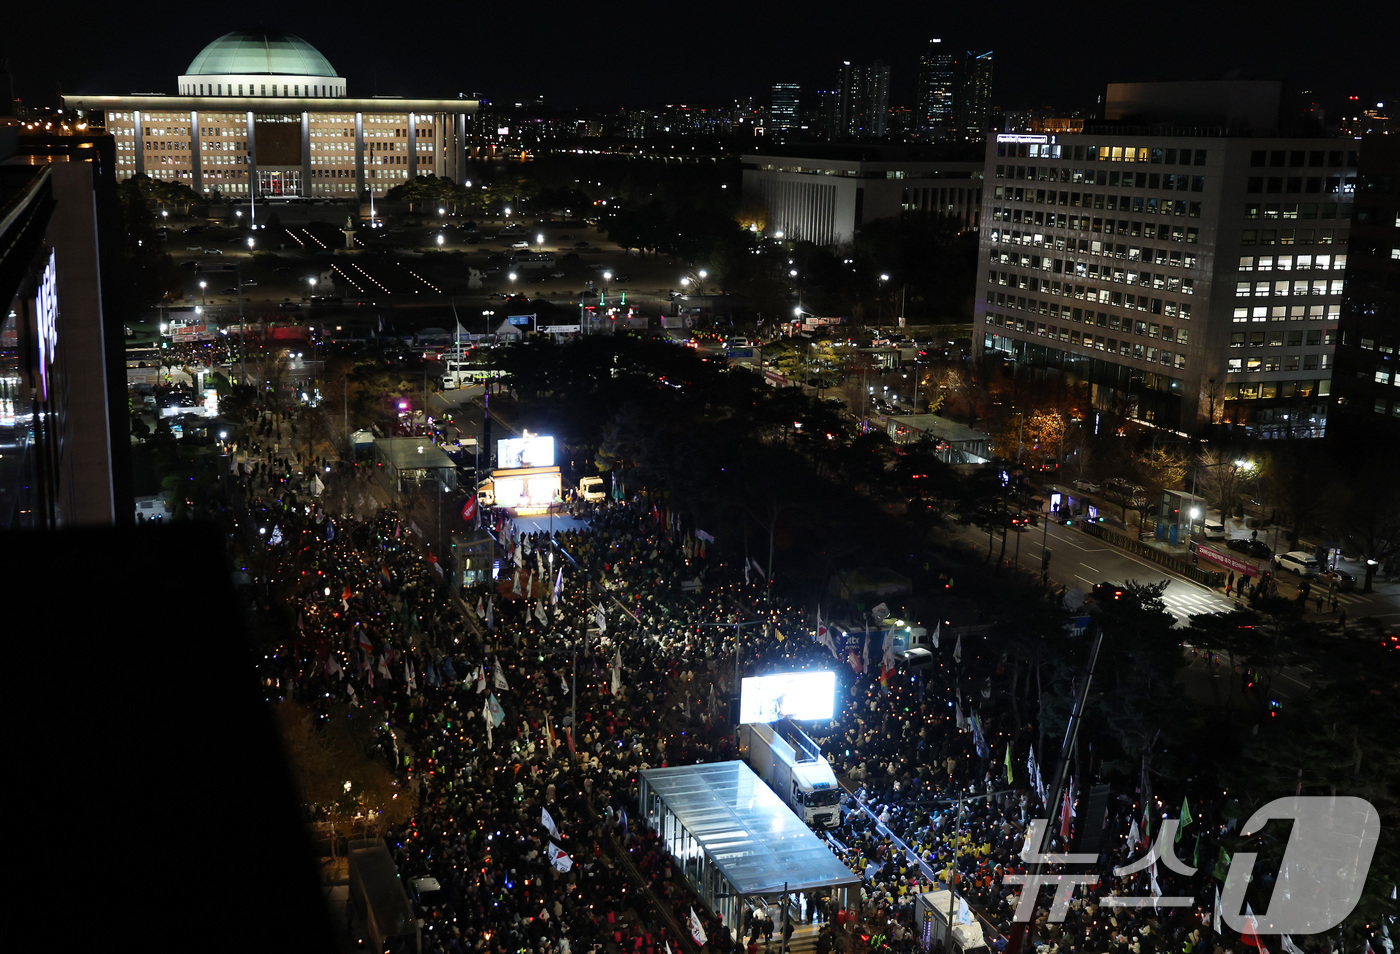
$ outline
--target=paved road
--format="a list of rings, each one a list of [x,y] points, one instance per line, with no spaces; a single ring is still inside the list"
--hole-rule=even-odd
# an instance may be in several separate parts
[[[1193,614],[1228,611],[1232,604],[1223,595],[1122,550],[1077,528],[1042,521],[1040,527],[1008,532],[1006,559],[1027,573],[1036,573],[1041,566],[1044,549],[1051,550],[1050,582],[1087,591],[1100,582],[1124,583],[1131,581],[1143,583],[1169,582],[1162,599],[1181,625]],[[958,534],[985,555],[989,539],[988,532],[969,525],[958,528]],[[993,533],[992,540],[993,556],[999,556],[1001,545],[1000,533]]]
[[[1241,604],[1217,590],[1213,590],[1087,534],[1076,527],[1042,522],[1041,527],[1007,532],[1006,560],[1032,575],[1040,570],[1044,547],[1051,551],[1050,576],[1052,583],[1089,591],[1099,582],[1124,583],[1130,581],[1149,583],[1169,581],[1162,599],[1180,625],[1187,623],[1191,615],[1227,611]],[[1393,625],[1400,621],[1400,583],[1389,583],[1377,582],[1371,595],[1358,592],[1338,594],[1339,609],[1345,608],[1350,620],[1372,617]],[[985,556],[990,538],[987,531],[970,525],[959,527],[956,534]],[[1296,597],[1298,580],[1288,573],[1276,574],[1281,596]],[[1328,622],[1333,618],[1329,607],[1319,614],[1310,599],[1309,615]],[[1001,554],[1000,532],[990,535],[994,558]],[[1360,582],[1365,568],[1343,562],[1341,566],[1354,574]],[[1319,590],[1315,584],[1312,596]]]

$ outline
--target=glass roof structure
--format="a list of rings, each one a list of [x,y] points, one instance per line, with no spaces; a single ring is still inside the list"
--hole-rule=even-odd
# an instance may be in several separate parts
[[[741,896],[782,893],[785,883],[789,891],[860,884],[860,877],[849,870],[811,829],[742,761],[650,769],[641,773],[644,810],[651,814],[648,796],[660,801],[660,808],[674,817],[733,888],[734,893]]]

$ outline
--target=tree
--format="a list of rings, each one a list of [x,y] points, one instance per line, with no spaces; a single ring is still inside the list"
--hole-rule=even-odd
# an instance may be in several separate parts
[[[288,699],[277,705],[277,715],[295,779],[309,810],[329,823],[338,837],[350,837],[367,829],[377,834],[407,822],[417,812],[417,787],[401,785],[388,763],[365,754],[377,747],[366,710],[340,705],[331,706],[328,714],[320,719],[310,710]]]
[[[1400,481],[1396,480],[1398,454],[1393,449],[1379,450],[1347,478],[1345,501],[1339,508],[1338,528],[1343,538],[1366,562],[1363,592],[1371,592],[1375,574],[1380,567],[1391,565],[1400,557]]]

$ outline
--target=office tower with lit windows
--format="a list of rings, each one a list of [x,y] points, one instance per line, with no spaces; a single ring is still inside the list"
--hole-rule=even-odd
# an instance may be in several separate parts
[[[368,192],[378,195],[421,174],[465,181],[467,125],[478,101],[462,99],[351,98],[343,79],[321,53],[304,40],[289,34],[260,30],[225,34],[203,49],[179,78],[175,95],[66,95],[65,106],[84,115],[98,114],[116,142],[119,180],[141,173],[153,179],[180,182],[202,194],[277,196],[358,198]]]
[[[954,121],[954,110],[957,88],[957,60],[951,49],[944,49],[941,39],[931,39],[929,48],[919,59],[917,114],[914,125],[917,136],[922,139],[938,140],[949,137]]]
[[[980,251],[982,265],[974,328],[975,347],[1025,366],[1063,373],[1091,386],[1094,403],[1173,429],[1193,430],[1210,416],[1262,436],[1320,437],[1324,432],[1341,308],[1357,162],[1357,143],[1346,139],[1294,138],[1278,127],[1281,83],[1251,82],[1115,84],[1108,88],[1106,122],[1087,125],[1081,134],[1000,134],[988,140]]]
[[[955,111],[955,122],[961,139],[978,142],[995,130],[991,129],[994,51],[979,53],[968,51],[961,66]]]
[[[800,128],[800,86],[795,83],[775,83],[771,88],[770,125],[775,130],[794,130]]]
[[[1329,423],[1329,437],[1358,444],[1377,439],[1400,440],[1400,136],[1375,134],[1361,140],[1336,356]]]

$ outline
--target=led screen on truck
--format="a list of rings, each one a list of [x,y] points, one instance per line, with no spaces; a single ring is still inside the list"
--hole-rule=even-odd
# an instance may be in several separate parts
[[[741,681],[740,724],[773,722],[785,717],[800,721],[829,720],[833,717],[836,691],[835,673],[831,671],[812,672],[804,671],[745,678]]]

